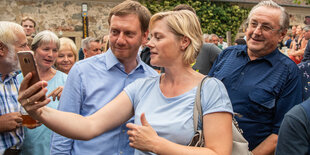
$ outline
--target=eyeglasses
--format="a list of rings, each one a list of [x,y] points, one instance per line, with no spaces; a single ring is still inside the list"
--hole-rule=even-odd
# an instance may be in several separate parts
[[[282,28],[278,29],[275,29],[268,25],[264,24],[260,24],[256,22],[250,22],[249,24],[249,28],[255,30],[257,29],[255,28],[260,28],[261,31],[267,32],[276,31],[280,31],[281,29]]]

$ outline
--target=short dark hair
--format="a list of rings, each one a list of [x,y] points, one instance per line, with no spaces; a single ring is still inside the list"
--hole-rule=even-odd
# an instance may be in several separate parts
[[[27,20],[31,21],[34,25],[34,29],[36,27],[36,23],[34,19],[28,16],[24,17],[23,16],[21,23],[22,26],[23,22],[27,21]]]
[[[146,32],[148,30],[149,22],[151,17],[151,13],[150,12],[146,7],[142,5],[138,2],[130,0],[127,0],[117,5],[113,8],[111,10],[109,14],[108,21],[109,25],[111,25],[111,19],[113,15],[118,16],[123,16],[131,14],[136,14],[138,17],[140,22],[141,30],[142,32]]]
[[[195,8],[194,10],[190,5],[184,4],[180,4],[176,6],[175,6],[173,10],[174,11],[184,10],[188,10],[196,14]]]

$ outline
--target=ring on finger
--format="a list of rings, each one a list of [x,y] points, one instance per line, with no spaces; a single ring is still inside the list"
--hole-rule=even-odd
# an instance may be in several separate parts
[[[27,100],[27,104],[31,103],[30,102],[28,97],[26,100]]]

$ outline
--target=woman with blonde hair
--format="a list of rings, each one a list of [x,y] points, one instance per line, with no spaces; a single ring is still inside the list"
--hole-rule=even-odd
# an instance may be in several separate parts
[[[22,104],[31,115],[45,124],[54,131],[68,137],[85,140],[93,138],[119,125],[134,116],[135,124],[128,123],[127,126],[130,130],[128,131],[130,146],[136,148],[135,154],[152,154],[151,152],[159,154],[231,154],[232,144],[232,107],[226,90],[223,84],[218,80],[214,78],[210,78],[203,84],[201,94],[201,100],[203,119],[203,126],[200,122],[200,128],[203,128],[205,140],[205,147],[199,148],[187,146],[194,134],[193,119],[193,110],[197,88],[204,76],[191,68],[190,64],[194,62],[202,44],[202,33],[198,19],[195,14],[187,10],[172,11],[155,14],[151,19],[150,26],[151,39],[146,45],[150,47],[151,53],[151,64],[157,66],[165,68],[165,73],[157,76],[137,80],[129,85],[113,100],[107,105],[92,115],[85,117],[78,115],[59,111],[45,107],[38,108],[45,105],[49,101],[40,102],[34,105],[24,102],[32,94],[26,94],[24,90],[20,90],[19,100],[23,102]],[[40,96],[38,92],[36,96],[32,95],[31,100]],[[28,88],[34,91],[38,85]],[[27,83],[29,79],[25,79],[23,83]]]
[[[55,65],[56,69],[65,73],[68,74],[70,70],[74,64],[77,60],[77,48],[75,44],[71,39],[64,37],[59,39],[60,43],[60,47],[58,52],[58,56],[55,62]]]

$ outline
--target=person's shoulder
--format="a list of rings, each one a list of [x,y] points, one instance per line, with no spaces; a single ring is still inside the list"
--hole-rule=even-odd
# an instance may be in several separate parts
[[[140,78],[136,79],[132,84],[129,84],[135,86],[137,89],[138,87],[141,92],[143,88],[144,89],[150,88],[150,87],[155,85],[159,79],[160,77],[159,73],[157,76],[152,76]]]
[[[221,85],[225,86],[223,85],[222,81],[221,81],[218,79],[214,77],[208,76],[208,77],[204,83],[204,87],[214,87],[223,86]]]
[[[157,75],[147,76],[148,77],[139,78],[136,80],[134,81],[136,82],[145,84],[149,83],[153,83],[158,80],[158,79],[160,75],[158,73]]]
[[[295,70],[299,70],[297,64],[287,56],[282,53],[279,51],[277,55],[278,61],[279,59],[278,63],[279,61],[282,65],[280,66],[286,67],[291,71]]]
[[[67,74],[62,72],[58,70],[56,70],[56,75],[62,78],[66,79],[68,75]]]

